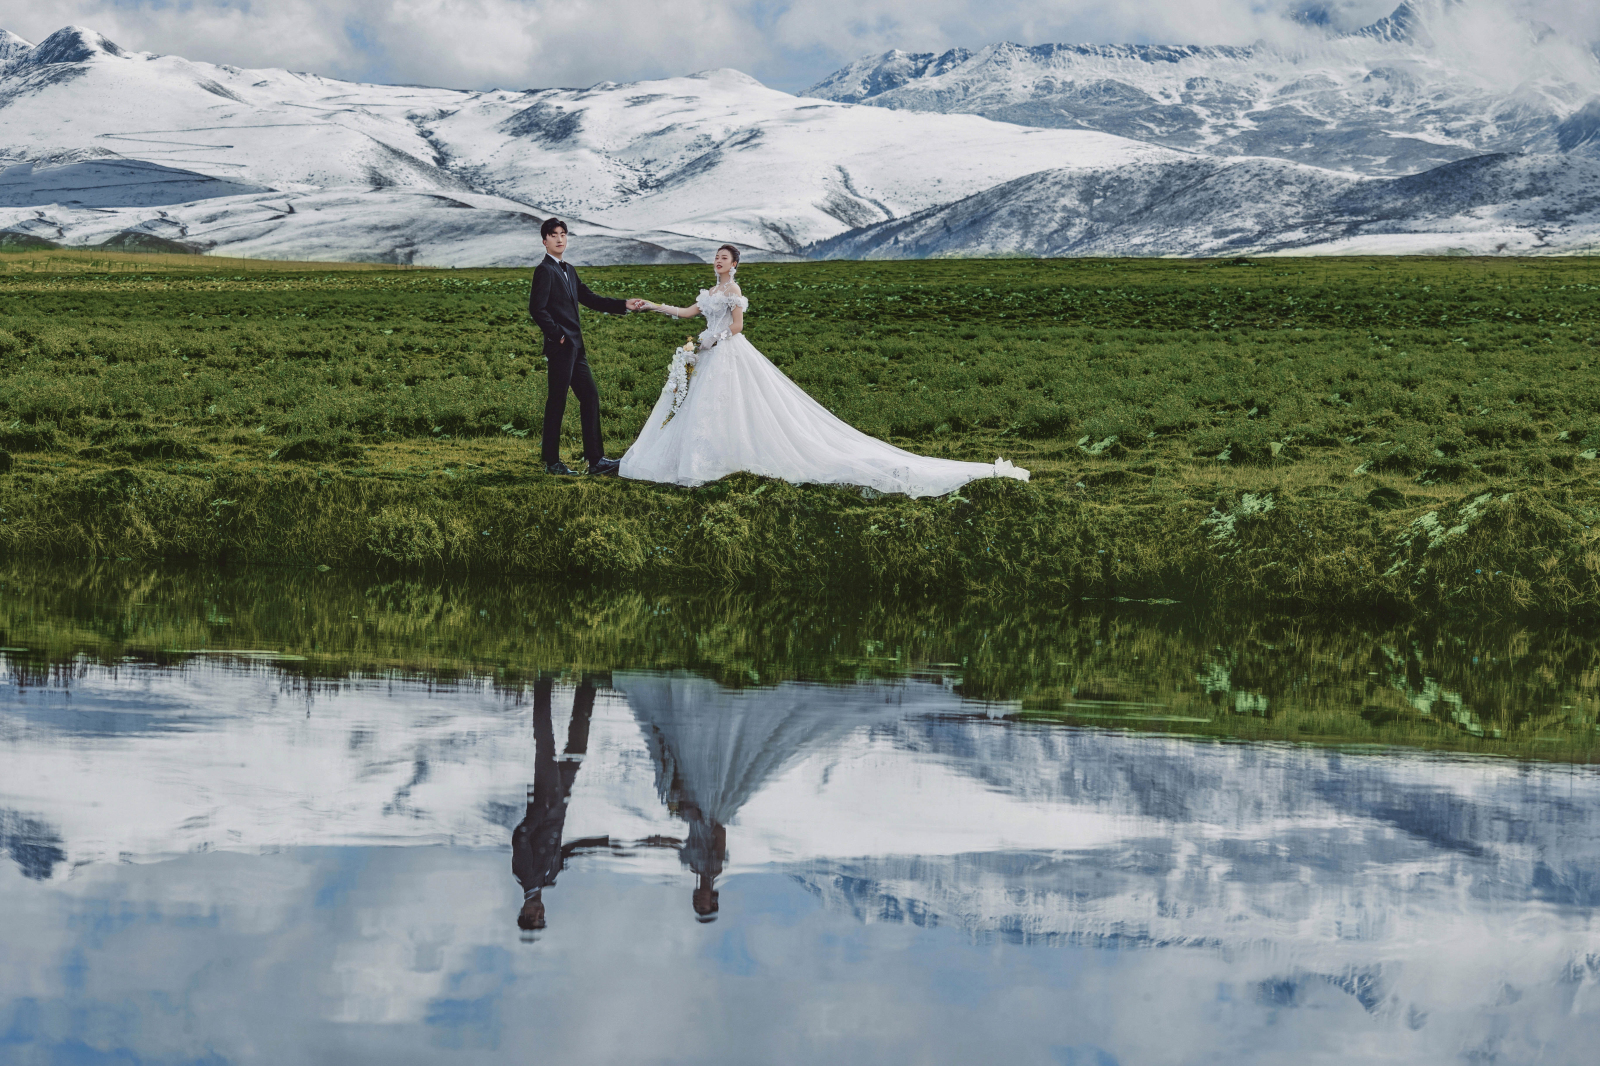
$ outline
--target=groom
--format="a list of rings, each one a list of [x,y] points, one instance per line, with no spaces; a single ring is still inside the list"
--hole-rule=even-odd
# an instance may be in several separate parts
[[[558,218],[549,218],[541,225],[541,235],[547,254],[535,270],[529,302],[529,314],[542,331],[548,371],[548,391],[543,423],[542,458],[547,474],[570,475],[574,473],[560,460],[559,439],[568,388],[578,397],[584,452],[588,475],[617,475],[619,462],[603,456],[598,390],[588,365],[579,316],[579,303],[596,311],[618,315],[643,309],[645,301],[637,298],[625,300],[596,296],[579,280],[575,268],[563,261],[568,239],[567,225]]]

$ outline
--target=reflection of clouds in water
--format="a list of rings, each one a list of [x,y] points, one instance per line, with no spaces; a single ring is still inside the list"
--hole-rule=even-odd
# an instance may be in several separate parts
[[[702,928],[682,919],[681,883],[659,865],[645,877],[619,872],[607,860],[581,859],[564,875],[549,932],[535,945],[519,945],[504,918],[518,897],[501,852],[444,848],[299,850],[257,857],[193,855],[139,867],[96,867],[51,893],[14,894],[21,878],[0,882],[0,896],[14,920],[0,964],[0,1031],[24,1036],[23,1048],[69,1048],[86,1034],[79,1018],[103,1019],[88,1036],[96,1048],[132,1047],[147,1061],[202,1059],[209,1052],[236,1063],[321,1064],[334,1046],[360,1061],[505,1063],[508,1054],[584,1063],[747,1063],[753,1046],[771,1063],[1000,1060],[1043,1063],[1045,1048],[1097,1046],[1124,1063],[1357,1061],[1456,1062],[1466,1049],[1482,1061],[1585,1063],[1600,1006],[1600,986],[1581,953],[1592,938],[1570,913],[1461,925],[1457,941],[1361,955],[1333,967],[1289,941],[1252,940],[1249,919],[1239,921],[1243,950],[1060,940],[1047,947],[968,937],[964,931],[855,920],[849,913],[815,907],[792,879],[758,871],[731,880],[721,922]]]
[[[398,1062],[502,1062],[513,1047],[565,1062],[744,1061],[753,1045],[779,1063],[1008,1056],[1027,1063],[1046,1049],[1101,1049],[1123,1063],[1375,1058],[1574,1062],[1600,1024],[1600,976],[1591,911],[1600,867],[1600,779],[1591,769],[1136,736],[974,717],[953,692],[926,682],[727,689],[697,677],[620,674],[597,697],[582,770],[573,777],[564,840],[603,834],[630,841],[681,829],[661,799],[725,822],[736,859],[716,927],[685,920],[682,870],[661,849],[575,858],[550,898],[551,925],[537,945],[518,945],[506,841],[534,766],[530,706],[472,684],[436,691],[404,684],[359,685],[286,709],[256,675],[207,671],[154,685],[174,707],[208,708],[192,729],[92,736],[34,727],[0,737],[0,787],[26,795],[4,800],[4,842],[108,858],[136,840],[148,855],[214,849],[138,866],[13,862],[0,867],[0,907],[10,919],[0,966],[0,1029],[46,1057],[82,1041],[158,1061],[215,1054],[235,1062],[317,1063],[331,1046]],[[573,689],[554,688],[552,730],[573,747]],[[585,1025],[600,1004],[626,1027]],[[115,710],[118,684],[89,678]],[[42,884],[21,874],[53,865],[56,877]],[[95,1031],[72,1019],[111,1019]]]
[[[381,679],[304,683],[267,668],[192,662],[181,670],[130,666],[78,670],[69,688],[0,689],[0,806],[34,813],[54,826],[72,863],[105,862],[124,856],[142,860],[202,849],[246,851],[311,844],[430,843],[500,847],[521,813],[535,760],[529,701],[479,678],[447,684]],[[597,739],[600,788],[587,804],[603,831],[639,838],[670,824],[659,811],[649,783],[619,753],[639,747],[631,716],[617,708]],[[564,720],[570,713],[573,689],[558,686],[555,713]],[[584,833],[595,830],[580,812]]]
[[[1600,855],[1600,827],[1594,807],[1600,776],[1593,767],[1523,763],[1487,758],[1432,756],[1400,751],[1349,754],[1325,747],[1237,743],[1105,733],[1089,729],[1010,724],[1002,729],[966,720],[908,719],[899,726],[893,743],[909,752],[923,753],[1018,798],[1078,806],[1086,805],[1175,824],[1203,822],[1229,833],[1258,832],[1278,821],[1350,816],[1375,819],[1444,847],[1473,851],[1491,845],[1537,845],[1547,856],[1573,848],[1590,864]]]

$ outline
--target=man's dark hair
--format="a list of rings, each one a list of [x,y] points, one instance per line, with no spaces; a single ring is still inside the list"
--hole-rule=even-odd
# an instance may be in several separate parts
[[[565,222],[558,218],[553,217],[544,221],[541,226],[541,239],[549,237],[558,228],[564,231],[569,231]]]

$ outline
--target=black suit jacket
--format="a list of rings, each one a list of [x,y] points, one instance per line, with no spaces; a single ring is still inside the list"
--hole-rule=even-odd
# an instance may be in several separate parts
[[[578,351],[582,349],[583,341],[579,316],[579,304],[604,313],[627,314],[625,300],[600,297],[591,292],[578,277],[575,267],[559,262],[548,254],[534,272],[529,303],[529,313],[544,335],[546,353],[556,347],[563,338]]]

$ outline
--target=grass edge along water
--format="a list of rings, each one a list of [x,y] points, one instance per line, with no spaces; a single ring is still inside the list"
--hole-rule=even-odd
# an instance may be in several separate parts
[[[1456,623],[1102,602],[1062,605],[1047,598],[1007,595],[940,599],[693,589],[648,590],[464,577],[392,576],[273,567],[205,567],[99,562],[50,565],[28,560],[0,562],[0,646],[13,683],[21,687],[69,685],[87,663],[185,669],[223,661],[235,669],[271,671],[292,688],[409,677],[444,685],[489,681],[499,692],[522,692],[537,676],[600,677],[614,670],[687,671],[739,689],[793,681],[827,684],[910,678],[953,686],[973,715],[1219,740],[1397,747],[1583,763],[1600,759],[1600,687],[1596,647],[1583,624]]]

